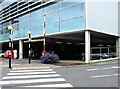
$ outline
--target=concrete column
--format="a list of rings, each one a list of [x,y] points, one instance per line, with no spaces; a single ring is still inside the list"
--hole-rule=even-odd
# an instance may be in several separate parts
[[[118,39],[118,45],[119,43],[118,50],[118,55],[120,60],[120,36]]]
[[[90,32],[89,31],[85,31],[85,63],[90,63]]]
[[[119,46],[118,42],[118,38],[116,38],[116,54],[118,58],[119,49],[118,51],[118,44]]]
[[[20,39],[19,41],[19,59],[22,59],[23,57],[23,43]]]
[[[120,37],[116,39],[116,53],[119,58],[120,58]]]

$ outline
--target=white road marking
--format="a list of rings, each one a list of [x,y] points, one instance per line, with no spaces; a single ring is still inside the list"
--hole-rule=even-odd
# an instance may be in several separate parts
[[[1,78],[4,79],[18,79],[31,78],[35,78],[48,77],[59,77],[61,75],[57,74],[50,74],[48,75],[32,75],[20,76],[8,76]]]
[[[43,71],[53,71],[53,69],[44,69],[40,70],[21,70],[11,71],[9,71],[13,73],[14,72],[30,72]]]
[[[0,62],[1,65],[3,62]]]
[[[115,67],[110,67],[113,68],[120,68],[120,66],[113,66]]]
[[[23,84],[34,83],[47,82],[56,82],[65,81],[65,79],[63,78],[51,78],[47,79],[37,79],[23,80],[19,80],[5,81],[0,81],[0,85],[4,85],[8,84],[12,85],[10,84]]]
[[[31,72],[25,73],[27,72],[23,73],[9,73],[6,75],[22,75],[35,74],[46,74],[53,73],[57,73],[54,71],[49,71],[47,72]]]
[[[63,84],[50,84],[42,85],[38,85],[26,86],[21,86],[24,87],[74,87],[69,83],[65,83]]]
[[[116,76],[120,75],[120,74],[111,74],[109,75],[103,75],[91,76],[93,78],[100,78],[107,77]]]
[[[60,76],[58,73],[57,75],[55,71],[52,70],[54,69],[43,69],[39,70],[37,69],[35,70],[13,70],[8,73],[7,76],[3,77],[2,80],[1,82],[0,80],[0,85],[14,85],[12,84],[16,85],[16,88],[18,83],[19,84],[31,84],[35,83],[33,84],[40,83],[45,83],[43,86],[42,84],[40,85],[41,84],[37,85],[27,86],[28,85],[24,86],[26,85],[17,86],[20,87],[73,87],[70,83],[66,83],[64,78],[60,78]],[[51,82],[56,84],[47,84]]]
[[[87,71],[91,71],[104,70],[113,69],[117,69],[120,68],[120,66],[115,66],[113,67],[104,68],[92,69],[87,69]]]
[[[1,64],[0,67],[6,67],[10,65],[7,65]],[[12,66],[20,65],[22,64],[12,64]]]

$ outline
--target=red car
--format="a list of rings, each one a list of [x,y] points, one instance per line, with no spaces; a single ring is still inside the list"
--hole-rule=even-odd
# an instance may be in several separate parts
[[[8,50],[4,53],[4,57],[7,58],[10,56],[8,55],[12,55],[11,58],[12,60],[14,58],[11,51],[9,50]]]

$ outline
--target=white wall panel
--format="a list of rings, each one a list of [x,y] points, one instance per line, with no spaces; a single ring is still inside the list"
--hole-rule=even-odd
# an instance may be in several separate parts
[[[97,2],[94,1],[96,0],[86,0],[86,29],[91,29],[96,31],[105,33],[118,36],[118,0],[113,0],[113,3],[112,1],[108,2],[109,1],[104,2],[104,1],[97,0]]]

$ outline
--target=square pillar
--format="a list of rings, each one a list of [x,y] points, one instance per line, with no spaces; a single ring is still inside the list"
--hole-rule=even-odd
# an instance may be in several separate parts
[[[90,63],[90,43],[91,45],[90,41],[91,37],[90,39],[90,31],[85,31],[85,63]]]
[[[120,38],[119,36],[116,40],[116,53],[117,57],[119,57],[120,59]]]
[[[120,60],[120,36],[118,39],[118,45],[119,43],[118,50],[118,56]]]
[[[22,40],[19,40],[19,59],[22,59],[23,57],[23,44]]]

